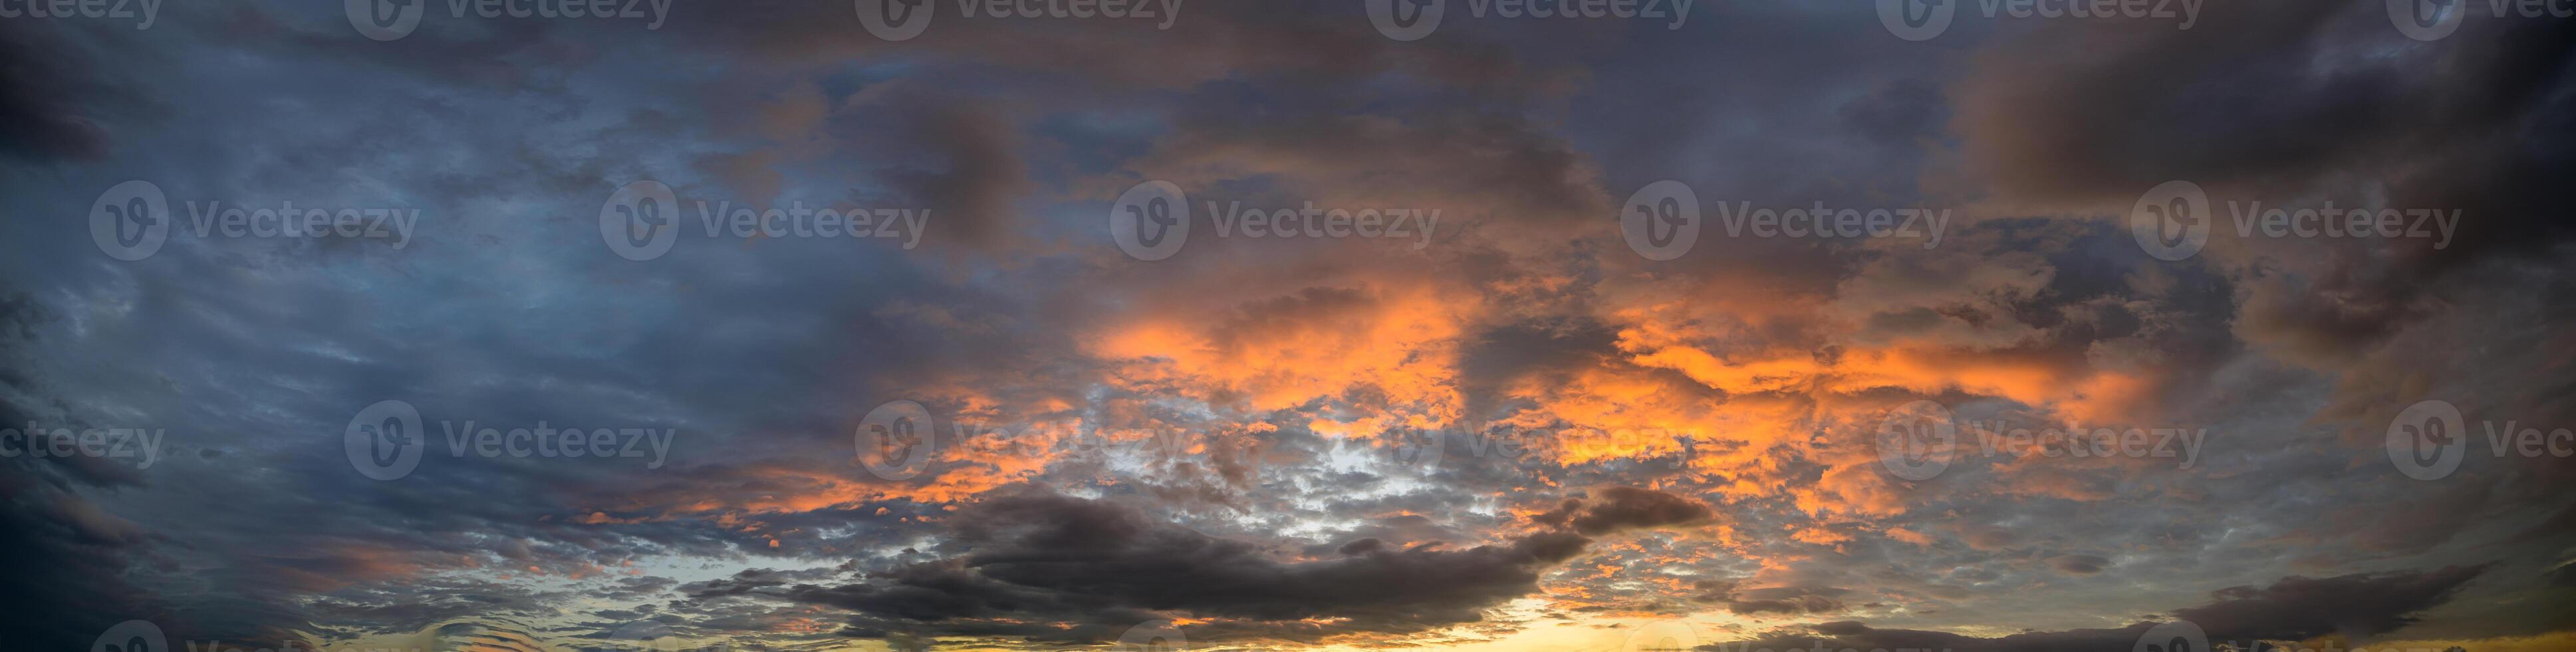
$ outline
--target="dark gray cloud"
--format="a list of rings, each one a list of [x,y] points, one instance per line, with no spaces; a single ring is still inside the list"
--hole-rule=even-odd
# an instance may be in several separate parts
[[[1588,499],[1567,499],[1555,510],[1531,517],[1534,522],[1552,526],[1564,527],[1585,535],[1597,535],[1635,528],[1697,522],[1712,518],[1712,511],[1705,504],[1658,491],[1628,487],[1607,487],[1599,490]]]
[[[1309,640],[1333,632],[1410,632],[1482,620],[1485,610],[1534,591],[1539,573],[1584,551],[1593,535],[1687,523],[1708,517],[1706,508],[1664,493],[1611,487],[1599,503],[1568,502],[1571,518],[1537,519],[1540,524],[1568,528],[1543,530],[1501,543],[1460,548],[1433,541],[1399,546],[1374,537],[1351,540],[1330,553],[1307,558],[1283,558],[1283,551],[1239,540],[1214,537],[1150,517],[1130,505],[1049,495],[1025,495],[995,499],[960,512],[944,545],[959,555],[872,573],[865,583],[823,587],[749,575],[700,584],[695,596],[765,594],[793,601],[831,605],[862,613],[850,633],[865,636],[896,631],[945,634],[1002,633],[1045,640],[1100,640],[1166,610],[1231,621],[1247,636]],[[1035,613],[1065,626],[1016,623]],[[1337,623],[1319,628],[1295,624],[1314,618]]]
[[[2412,616],[2447,601],[2464,585],[2484,571],[2486,567],[2447,567],[2435,570],[2358,574],[2318,579],[2290,576],[2264,587],[2243,586],[2216,591],[2209,603],[2171,611],[2172,619],[2154,619],[2120,628],[2025,632],[1999,637],[1977,637],[1934,631],[1876,628],[1851,620],[1804,625],[1758,638],[1700,646],[1704,650],[1837,648],[1880,649],[1944,649],[1962,652],[2078,652],[2134,650],[2152,633],[2180,631],[2160,626],[2175,621],[2189,623],[2211,644],[2230,642],[2242,649],[2256,649],[2271,644],[2294,643],[2334,633],[2355,641],[2394,631],[2415,621]]]
[[[0,28],[0,54],[14,63],[0,68],[0,125],[0,153],[31,160],[72,159],[93,159],[104,155],[109,148],[107,132],[85,115],[104,99],[105,90],[92,80],[84,58],[64,52],[63,42],[29,25],[15,22]]]

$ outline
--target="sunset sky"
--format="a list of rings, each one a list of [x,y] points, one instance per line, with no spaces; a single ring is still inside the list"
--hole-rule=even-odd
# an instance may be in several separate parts
[[[2539,652],[2576,648],[2576,57],[2576,2],[2426,1],[1442,1],[475,0],[214,2],[0,0],[0,648],[51,652],[719,650],[1869,650],[2207,652],[2213,645]]]

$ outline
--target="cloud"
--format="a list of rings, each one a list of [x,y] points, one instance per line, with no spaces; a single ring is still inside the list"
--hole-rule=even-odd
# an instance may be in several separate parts
[[[2288,577],[2264,587],[2243,586],[2216,591],[2211,602],[2170,612],[2176,620],[2191,622],[2206,634],[2209,643],[2232,642],[2242,647],[2260,641],[2303,641],[2331,634],[2357,638],[2389,633],[2415,621],[2412,615],[2447,602],[2462,586],[2485,570],[2483,566],[2349,575],[2319,579]],[[1791,650],[1820,645],[1831,648],[1886,649],[1947,649],[1959,652],[2110,652],[2132,650],[2160,621],[2141,622],[2120,628],[2025,632],[1998,637],[1976,637],[1936,631],[1873,628],[1859,622],[1843,621],[1787,627],[1757,638],[1700,646],[1704,650],[1772,649]]]
[[[1867,3],[1702,4],[1686,31],[1611,21],[1456,20],[1420,43],[1382,39],[1357,5],[1194,4],[1171,31],[1088,21],[941,19],[923,39],[889,44],[854,28],[846,3],[683,3],[660,31],[614,20],[486,20],[438,15],[396,43],[355,36],[337,5],[179,7],[150,33],[72,22],[9,21],[0,102],[7,275],[28,290],[5,305],[59,316],[20,324],[4,417],[170,424],[182,449],[148,472],[88,458],[0,461],[1,587],[19,605],[0,624],[68,650],[123,617],[249,642],[312,633],[590,640],[641,618],[713,640],[831,647],[849,636],[1098,642],[1142,621],[1180,616],[1205,640],[1511,645],[1614,615],[1722,610],[1759,624],[1834,616],[1827,634],[1980,646],[1939,629],[2063,634],[2250,579],[2511,559],[2444,593],[2445,574],[2288,580],[2230,594],[2207,619],[2266,612],[2280,635],[2414,624],[2480,634],[2551,628],[2564,590],[2565,458],[2473,460],[2439,489],[2388,481],[2379,439],[2394,404],[2451,395],[2474,414],[2536,425],[2570,421],[2564,289],[2568,21],[2478,21],[2439,44],[2402,40],[2373,6],[2224,6],[2191,31],[2077,20],[2001,21],[1922,45],[1886,37]],[[104,186],[139,177],[190,200],[394,203],[425,208],[421,238],[403,252],[181,235],[149,262],[99,258],[79,217]],[[2225,198],[2458,207],[2470,215],[2452,247],[2219,238],[2194,262],[2148,261],[2109,214],[2169,178],[2196,178]],[[934,207],[924,253],[831,240],[683,238],[665,259],[627,262],[597,242],[600,196],[644,176],[719,199]],[[391,396],[416,401],[433,420],[680,427],[670,466],[435,457],[398,484],[355,479],[334,438],[353,409]],[[1447,208],[1428,243],[1200,239],[1155,265],[1120,256],[1100,227],[1100,203],[1144,177],[1182,180],[1195,198]],[[1708,233],[1685,259],[1650,265],[1604,227],[1626,190],[1656,179],[1688,180],[1707,202],[1957,207],[1962,217],[1936,249],[1917,241],[1799,241]],[[1928,397],[1976,420],[2210,426],[2209,455],[2187,470],[2161,460],[1972,457],[1922,482],[1890,476],[1869,441],[1887,408]],[[851,428],[871,406],[901,397],[929,404],[941,424],[1004,429],[1029,446],[939,447],[920,477],[883,481],[852,459]],[[1443,432],[1449,456],[1425,468],[1390,468],[1386,443]],[[1131,448],[1120,454],[1061,454],[1084,434]]]
[[[2050,557],[2043,560],[2051,569],[2070,575],[2091,575],[2100,573],[2112,563],[2109,559],[2096,555],[2069,554]]]
[[[1530,517],[1533,522],[1555,526],[1564,526],[1586,536],[1597,536],[1626,530],[1694,523],[1712,518],[1712,510],[1706,504],[1658,491],[1628,487],[1608,487],[1596,491],[1591,499],[1567,499],[1555,510]]]
[[[1582,553],[1594,535],[1688,523],[1709,517],[1705,507],[1668,494],[1630,488],[1608,488],[1599,501],[1568,501],[1565,518],[1532,520],[1550,527],[1500,543],[1453,549],[1437,541],[1398,546],[1373,537],[1353,540],[1318,558],[1282,559],[1282,551],[1240,540],[1215,537],[1153,519],[1130,505],[1045,494],[1000,497],[969,507],[955,516],[943,548],[960,554],[870,574],[866,583],[825,586],[727,580],[705,584],[696,595],[738,595],[764,590],[790,601],[832,605],[860,613],[852,630],[959,633],[994,627],[1049,640],[1100,640],[1102,633],[1169,613],[1225,620],[1258,635],[1305,641],[1326,632],[1414,632],[1484,619],[1483,611],[1535,591],[1539,573]],[[1043,615],[1060,627],[1009,627],[1032,613]],[[1315,631],[1297,625],[1300,621],[1331,623]]]
[[[112,98],[133,101],[92,78],[104,72],[87,68],[90,62],[67,47],[70,40],[49,36],[43,26],[24,21],[13,21],[0,29],[0,56],[14,63],[0,67],[0,154],[33,161],[90,160],[106,156],[111,146],[109,134],[89,114]]]

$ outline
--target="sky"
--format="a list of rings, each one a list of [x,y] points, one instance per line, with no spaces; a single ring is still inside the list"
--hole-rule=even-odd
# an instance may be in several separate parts
[[[0,1],[0,637],[9,649],[120,652],[271,650],[1939,650],[1997,652],[2255,649],[2576,650],[2576,205],[2576,2],[2540,2],[1225,0],[739,0]]]

